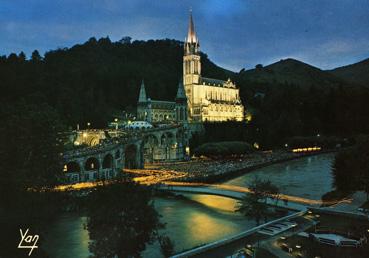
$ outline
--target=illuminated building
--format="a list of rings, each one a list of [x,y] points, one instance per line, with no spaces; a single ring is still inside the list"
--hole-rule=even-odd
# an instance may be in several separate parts
[[[208,78],[201,76],[201,59],[199,49],[199,41],[196,35],[192,17],[192,13],[190,13],[189,28],[186,40],[185,38],[183,64],[183,82],[187,98],[189,121],[195,122],[212,121],[225,121],[229,120],[242,121],[244,118],[244,107],[241,102],[239,90],[233,82],[229,79],[226,81],[216,79]]]

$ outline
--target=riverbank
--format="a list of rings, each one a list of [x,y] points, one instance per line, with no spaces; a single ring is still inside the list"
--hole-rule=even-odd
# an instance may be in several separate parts
[[[181,177],[176,178],[170,181],[185,182],[212,183],[219,183],[263,167],[304,157],[338,151],[336,150],[329,150],[306,153],[297,153],[281,150],[275,151],[259,152],[246,155],[237,158],[216,160],[208,159],[196,159],[185,162],[165,163],[145,164],[145,169],[152,171],[164,171],[174,173],[182,173]]]

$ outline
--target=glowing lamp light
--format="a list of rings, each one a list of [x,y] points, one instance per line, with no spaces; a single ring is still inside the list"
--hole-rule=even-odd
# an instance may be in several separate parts
[[[190,153],[190,147],[187,146],[185,149],[186,154],[189,155]]]
[[[83,133],[83,137],[86,138],[87,137],[87,133]]]
[[[114,121],[117,122],[118,122],[118,118],[115,118]]]
[[[301,245],[296,245],[296,248],[299,249],[301,248]]]

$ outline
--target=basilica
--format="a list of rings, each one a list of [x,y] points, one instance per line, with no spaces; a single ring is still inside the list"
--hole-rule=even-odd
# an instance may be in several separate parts
[[[150,122],[157,122],[170,121],[184,123],[192,123],[210,121],[208,122],[237,121],[244,121],[244,107],[240,99],[239,90],[233,82],[229,79],[226,81],[201,76],[201,60],[199,48],[199,41],[195,32],[192,14],[190,12],[188,33],[184,45],[183,68],[183,83],[179,83],[178,89],[175,101],[162,101],[152,100],[146,96],[145,86],[142,82],[137,107],[137,115],[138,119]]]

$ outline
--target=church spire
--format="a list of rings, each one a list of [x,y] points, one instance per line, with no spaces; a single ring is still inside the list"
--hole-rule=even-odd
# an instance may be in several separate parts
[[[189,24],[188,33],[186,41],[188,43],[198,43],[197,37],[195,31],[193,20],[192,13],[192,9],[190,9]]]
[[[187,37],[186,37],[184,46],[185,52],[185,54],[189,55],[193,54],[197,54],[199,50],[199,41],[196,34],[195,30],[194,25],[192,14],[192,10],[190,10],[189,20],[189,24]]]
[[[176,100],[185,100],[187,99],[184,88],[182,80],[180,80],[178,86],[177,94],[176,96]]]
[[[145,88],[144,81],[143,79],[141,85],[140,89],[138,103],[148,102],[147,101],[146,91]]]

